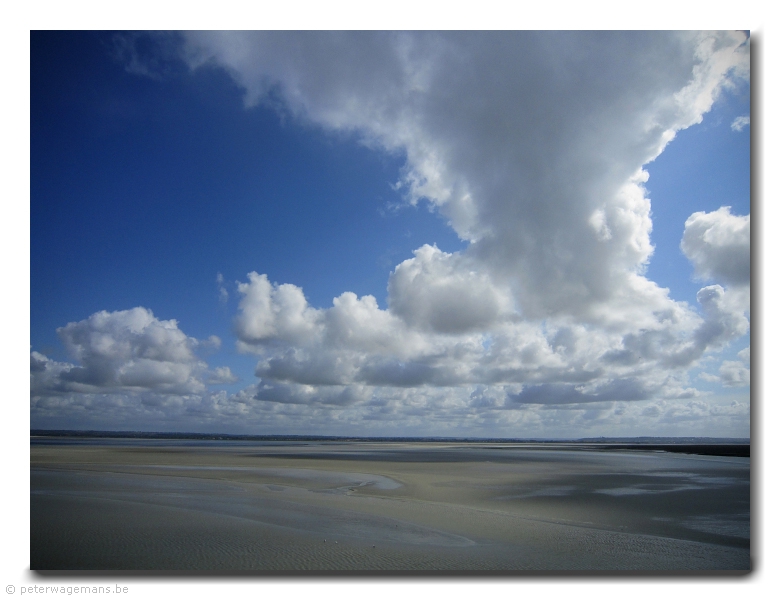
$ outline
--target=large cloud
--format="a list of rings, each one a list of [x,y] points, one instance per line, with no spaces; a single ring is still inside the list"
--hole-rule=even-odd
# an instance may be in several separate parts
[[[209,373],[207,364],[195,354],[198,347],[214,348],[219,346],[220,341],[215,335],[203,342],[187,336],[179,329],[176,320],[159,321],[147,308],[137,307],[129,310],[113,312],[101,311],[82,321],[69,323],[57,331],[69,355],[77,364],[55,362],[36,352],[31,352],[31,391],[33,396],[54,393],[152,392],[159,394],[185,395],[206,392],[204,377],[214,382],[234,381],[234,377],[227,367],[218,368],[214,373]]]
[[[279,98],[292,113],[328,128],[357,132],[367,143],[407,154],[404,178],[412,203],[424,198],[439,208],[462,238],[473,242],[466,253],[497,279],[509,283],[524,315],[542,317],[558,314],[581,314],[621,293],[631,273],[641,272],[652,252],[650,206],[642,188],[642,166],[657,156],[678,130],[699,122],[728,78],[745,74],[749,63],[744,33],[639,33],[297,33],[263,32],[259,33],[187,33],[186,55],[193,68],[207,63],[224,67],[246,91],[247,105]]]
[[[688,395],[672,372],[692,366],[706,351],[719,348],[747,331],[745,296],[712,284],[699,292],[700,314],[642,275],[652,254],[650,204],[642,185],[648,176],[641,168],[658,155],[679,130],[699,122],[724,85],[748,73],[748,48],[742,33],[377,33],[196,33],[186,34],[185,55],[193,69],[208,65],[224,68],[246,91],[247,106],[266,101],[328,129],[354,132],[368,145],[405,153],[407,162],[402,175],[409,202],[429,201],[469,244],[465,252],[449,254],[427,245],[396,267],[388,282],[388,310],[380,310],[374,298],[345,293],[329,308],[317,309],[307,304],[302,290],[289,284],[271,285],[264,276],[253,274],[238,288],[243,297],[236,326],[241,348],[263,355],[256,372],[262,380],[307,385],[443,386],[521,384],[513,402],[588,402]],[[728,264],[727,208],[703,232],[699,213],[690,218],[683,244],[697,268],[727,285],[745,278]]]

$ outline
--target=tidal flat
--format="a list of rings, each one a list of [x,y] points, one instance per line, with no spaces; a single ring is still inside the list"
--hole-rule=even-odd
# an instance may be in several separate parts
[[[118,570],[304,572],[397,572],[636,571],[748,571],[750,567],[750,458],[735,456],[712,456],[644,450],[602,449],[576,444],[302,441],[284,442],[173,440],[37,439],[31,445],[31,570]]]

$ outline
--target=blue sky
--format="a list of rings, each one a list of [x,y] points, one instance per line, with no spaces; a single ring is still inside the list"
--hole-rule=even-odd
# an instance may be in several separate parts
[[[376,435],[494,435],[498,437],[588,437],[598,435],[705,435],[746,437],[749,432],[749,303],[750,125],[736,120],[749,116],[748,55],[742,34],[272,34],[141,34],[44,32],[31,35],[31,423],[32,427]]]

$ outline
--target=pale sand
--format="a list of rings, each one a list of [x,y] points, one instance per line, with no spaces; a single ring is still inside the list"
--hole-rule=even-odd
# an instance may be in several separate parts
[[[31,569],[57,569],[361,570],[689,570],[749,570],[749,460],[650,453],[613,453],[576,450],[481,445],[341,444],[243,445],[93,446],[31,446]]]

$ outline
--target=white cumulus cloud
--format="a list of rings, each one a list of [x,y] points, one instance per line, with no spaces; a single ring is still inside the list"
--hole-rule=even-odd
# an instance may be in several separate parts
[[[719,379],[724,386],[731,387],[742,387],[750,385],[750,346],[738,352],[738,361],[724,361],[719,369]]]
[[[101,311],[82,321],[69,323],[57,331],[69,355],[76,364],[52,361],[38,352],[31,352],[31,392],[34,396],[55,393],[149,392],[179,395],[205,393],[204,378],[209,376],[207,364],[196,355],[198,347],[210,348],[219,347],[220,339],[214,336],[202,342],[187,336],[179,329],[176,320],[159,320],[147,308],[137,307],[129,310],[112,312]],[[214,375],[217,379],[228,380],[232,378],[229,369],[218,370]]]
[[[742,216],[732,215],[729,207],[722,207],[715,212],[696,212],[686,220],[681,247],[685,254],[694,265],[696,274],[700,279],[714,279],[733,285],[748,285],[750,281],[750,215]]]
[[[502,289],[492,283],[488,274],[477,264],[469,264],[470,257],[442,252],[435,247],[426,245],[415,251],[415,257],[398,265],[390,278],[388,286],[388,302],[391,310],[412,327],[445,333],[458,333],[487,330],[502,319],[510,318],[514,314],[513,299],[508,289]]]

